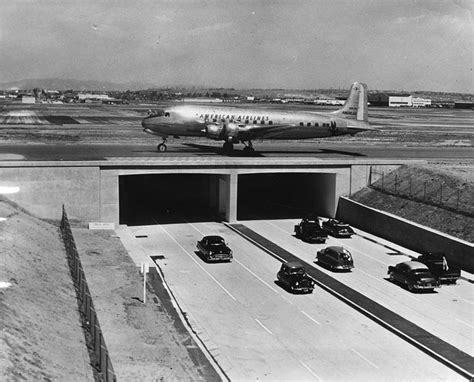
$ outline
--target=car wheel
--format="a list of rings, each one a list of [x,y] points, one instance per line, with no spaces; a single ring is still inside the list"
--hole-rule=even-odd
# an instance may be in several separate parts
[[[393,281],[394,283],[395,279],[392,271],[389,275],[389,279],[392,283]]]
[[[412,292],[414,291],[414,287],[412,283],[409,282],[407,286],[409,291]]]

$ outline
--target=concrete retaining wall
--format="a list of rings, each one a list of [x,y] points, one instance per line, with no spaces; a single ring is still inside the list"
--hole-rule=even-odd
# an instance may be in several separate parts
[[[100,188],[100,167],[55,167],[51,166],[37,167],[24,167],[11,168],[0,167],[0,186],[16,186],[20,188],[18,193],[7,195],[8,198],[38,217],[48,219],[61,219],[61,205],[65,205],[71,218],[87,221],[98,221],[100,208],[99,192]]]
[[[311,158],[198,158],[173,158],[150,159],[129,158],[99,161],[4,161],[0,162],[0,186],[18,186],[20,191],[7,197],[36,216],[46,219],[61,219],[61,205],[66,207],[70,218],[90,222],[112,222],[119,225],[119,176],[129,175],[166,174],[212,174],[219,177],[218,194],[215,203],[227,221],[235,221],[237,217],[237,189],[239,176],[249,174],[282,173],[299,173],[318,174],[322,179],[335,178],[335,185],[333,180],[326,182],[326,186],[316,191],[315,195],[324,207],[321,213],[328,216],[334,216],[339,196],[351,195],[367,185],[370,166],[376,166],[379,171],[387,171],[406,162],[401,160],[360,159],[356,161],[351,159],[322,160]]]
[[[445,252],[448,261],[471,273],[474,273],[474,245],[470,243],[440,232],[382,211],[368,207],[344,197],[340,197],[336,214],[337,218],[346,222],[360,229],[419,253],[437,251]]]

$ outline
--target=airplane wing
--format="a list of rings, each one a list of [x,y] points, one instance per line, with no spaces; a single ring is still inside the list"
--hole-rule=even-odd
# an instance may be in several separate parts
[[[289,128],[296,127],[298,124],[274,124],[272,125],[239,125],[238,135],[239,139],[244,140],[249,140],[262,138],[266,138],[270,139],[272,138],[276,138],[285,133]]]

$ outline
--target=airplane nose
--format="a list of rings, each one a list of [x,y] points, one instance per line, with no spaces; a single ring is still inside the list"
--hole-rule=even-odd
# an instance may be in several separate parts
[[[149,125],[149,118],[151,117],[147,117],[143,119],[141,123],[142,126],[145,130]]]

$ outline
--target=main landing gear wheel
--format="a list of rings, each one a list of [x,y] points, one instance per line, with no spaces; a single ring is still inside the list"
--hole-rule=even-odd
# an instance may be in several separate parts
[[[223,145],[223,151],[227,154],[229,155],[232,154],[233,150],[233,143],[231,142],[225,142]]]
[[[165,143],[162,143],[157,146],[157,151],[160,152],[165,152],[167,151],[167,147]]]

